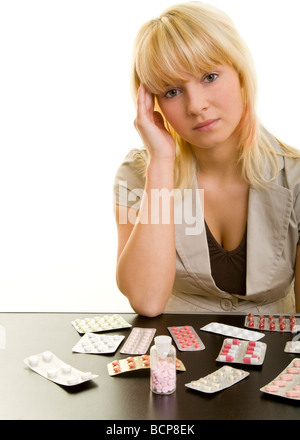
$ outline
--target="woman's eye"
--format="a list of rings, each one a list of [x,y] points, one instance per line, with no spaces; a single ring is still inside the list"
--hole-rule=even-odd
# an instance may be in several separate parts
[[[179,90],[177,89],[171,89],[165,93],[165,97],[170,98],[172,98],[178,95],[179,94]]]
[[[210,73],[204,77],[204,82],[208,82],[209,83],[213,82],[218,78],[218,74],[216,73]]]

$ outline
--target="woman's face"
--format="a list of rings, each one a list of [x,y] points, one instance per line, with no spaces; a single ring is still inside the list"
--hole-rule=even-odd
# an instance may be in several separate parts
[[[157,96],[158,102],[163,113],[167,120],[178,134],[196,149],[200,148],[209,149],[219,146],[223,146],[238,142],[238,134],[236,130],[243,113],[243,101],[240,83],[238,74],[234,68],[223,64],[211,72],[203,73],[200,78],[196,78],[189,74],[185,75],[186,81],[170,85],[165,92]]]

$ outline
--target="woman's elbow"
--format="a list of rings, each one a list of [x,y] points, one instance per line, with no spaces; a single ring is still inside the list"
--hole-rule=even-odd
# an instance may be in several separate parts
[[[164,312],[167,301],[164,301],[162,299],[167,296],[168,301],[169,294],[163,294],[163,292],[154,292],[152,288],[148,293],[144,290],[140,288],[137,292],[134,288],[127,288],[121,283],[117,280],[117,284],[118,288],[123,295],[126,296],[132,309],[138,314],[147,317],[152,318],[160,315]]]

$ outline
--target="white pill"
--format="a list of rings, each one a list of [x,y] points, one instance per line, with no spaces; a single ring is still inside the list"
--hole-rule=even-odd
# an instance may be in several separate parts
[[[52,379],[53,378],[57,377],[58,373],[58,370],[55,368],[51,369],[47,371],[47,376]]]
[[[92,374],[90,373],[92,372],[86,372],[81,374],[81,379],[83,380],[87,380],[91,379]]]
[[[51,361],[53,356],[51,352],[50,351],[47,351],[43,352],[42,356],[44,361],[46,362],[50,362]]]
[[[70,373],[72,368],[71,366],[67,364],[63,364],[61,367],[61,371],[65,374],[69,374]]]
[[[207,391],[211,391],[211,387],[207,385],[204,385],[203,388],[203,390]]]
[[[68,385],[74,385],[78,383],[78,378],[75,376],[70,376],[67,380]]]
[[[39,361],[39,360],[38,356],[33,356],[29,357],[28,361],[30,366],[32,367],[36,367],[38,365]]]

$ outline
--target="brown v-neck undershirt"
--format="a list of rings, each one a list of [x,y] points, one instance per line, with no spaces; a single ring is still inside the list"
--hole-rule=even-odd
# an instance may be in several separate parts
[[[246,231],[240,244],[237,248],[231,251],[225,250],[216,240],[212,234],[206,222],[205,223],[206,231],[209,251],[212,276],[217,287],[221,290],[231,294],[246,295],[246,254],[247,246]]]

